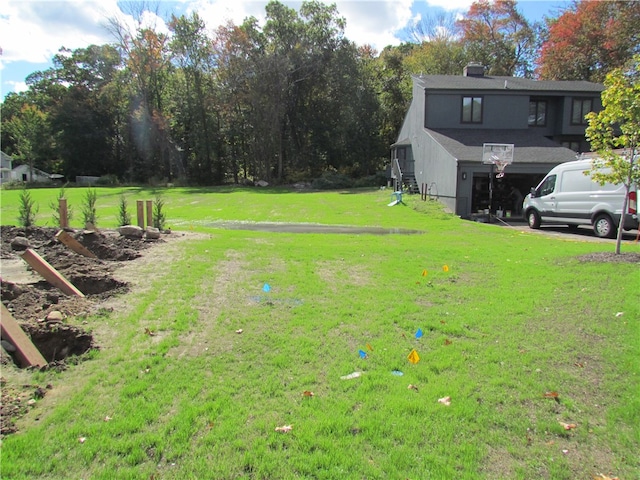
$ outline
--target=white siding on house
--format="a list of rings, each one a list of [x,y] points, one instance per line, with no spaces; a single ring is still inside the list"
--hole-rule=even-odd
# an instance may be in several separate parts
[[[46,182],[50,181],[50,175],[47,173],[36,168],[33,168],[33,174],[31,177],[30,171],[30,167],[24,164],[16,167],[12,169],[11,174],[11,178],[13,181],[22,182],[24,181],[29,182],[31,181],[36,182]]]

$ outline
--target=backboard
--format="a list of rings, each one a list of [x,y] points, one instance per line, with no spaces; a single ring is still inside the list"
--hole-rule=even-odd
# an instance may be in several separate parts
[[[511,164],[513,162],[514,144],[483,143],[483,151],[482,162],[485,164],[494,164],[501,163],[505,165]]]

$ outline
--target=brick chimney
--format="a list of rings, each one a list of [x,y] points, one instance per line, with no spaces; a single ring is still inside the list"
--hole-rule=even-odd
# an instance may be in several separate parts
[[[472,62],[463,68],[463,75],[469,77],[484,77],[484,66],[481,64],[476,62]]]

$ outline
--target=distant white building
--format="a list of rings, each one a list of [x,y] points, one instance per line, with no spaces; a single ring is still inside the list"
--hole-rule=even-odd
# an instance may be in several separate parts
[[[0,152],[0,184],[8,183],[11,179],[12,163],[12,157],[8,155],[3,152]]]
[[[29,165],[24,164],[16,167],[11,170],[11,180],[19,182],[50,182],[51,178],[50,174],[36,168],[32,168],[32,177],[31,174],[31,170]]]

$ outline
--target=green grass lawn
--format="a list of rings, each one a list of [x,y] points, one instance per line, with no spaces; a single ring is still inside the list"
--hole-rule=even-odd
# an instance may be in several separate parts
[[[460,220],[443,212],[436,202],[421,202],[418,196],[405,197],[406,206],[387,207],[389,191],[310,192],[302,193],[268,189],[162,189],[168,224],[172,229],[203,233],[197,239],[171,242],[161,263],[140,265],[150,289],[126,296],[127,309],[72,321],[92,330],[101,350],[64,372],[18,372],[22,382],[55,386],[18,425],[21,432],[2,439],[2,479],[543,479],[590,479],[602,474],[626,479],[639,478],[640,424],[640,272],[637,264],[582,262],[581,255],[615,250],[612,242],[575,241]],[[418,235],[322,234],[271,233],[214,228],[221,221],[303,222],[422,230]],[[153,199],[157,190],[99,189],[98,194],[98,227],[115,228],[120,194],[124,191],[135,213],[135,199]],[[2,224],[16,224],[18,191],[2,191]],[[32,190],[40,209],[38,225],[52,224],[45,206],[56,198],[57,190]],[[83,189],[69,189],[69,203],[80,211]],[[622,252],[640,252],[639,244],[624,242]],[[407,361],[413,348],[421,357],[417,364]],[[287,434],[275,430],[286,424],[293,427]],[[340,379],[353,372],[363,372],[359,378]],[[437,400],[450,396],[449,406]]]

